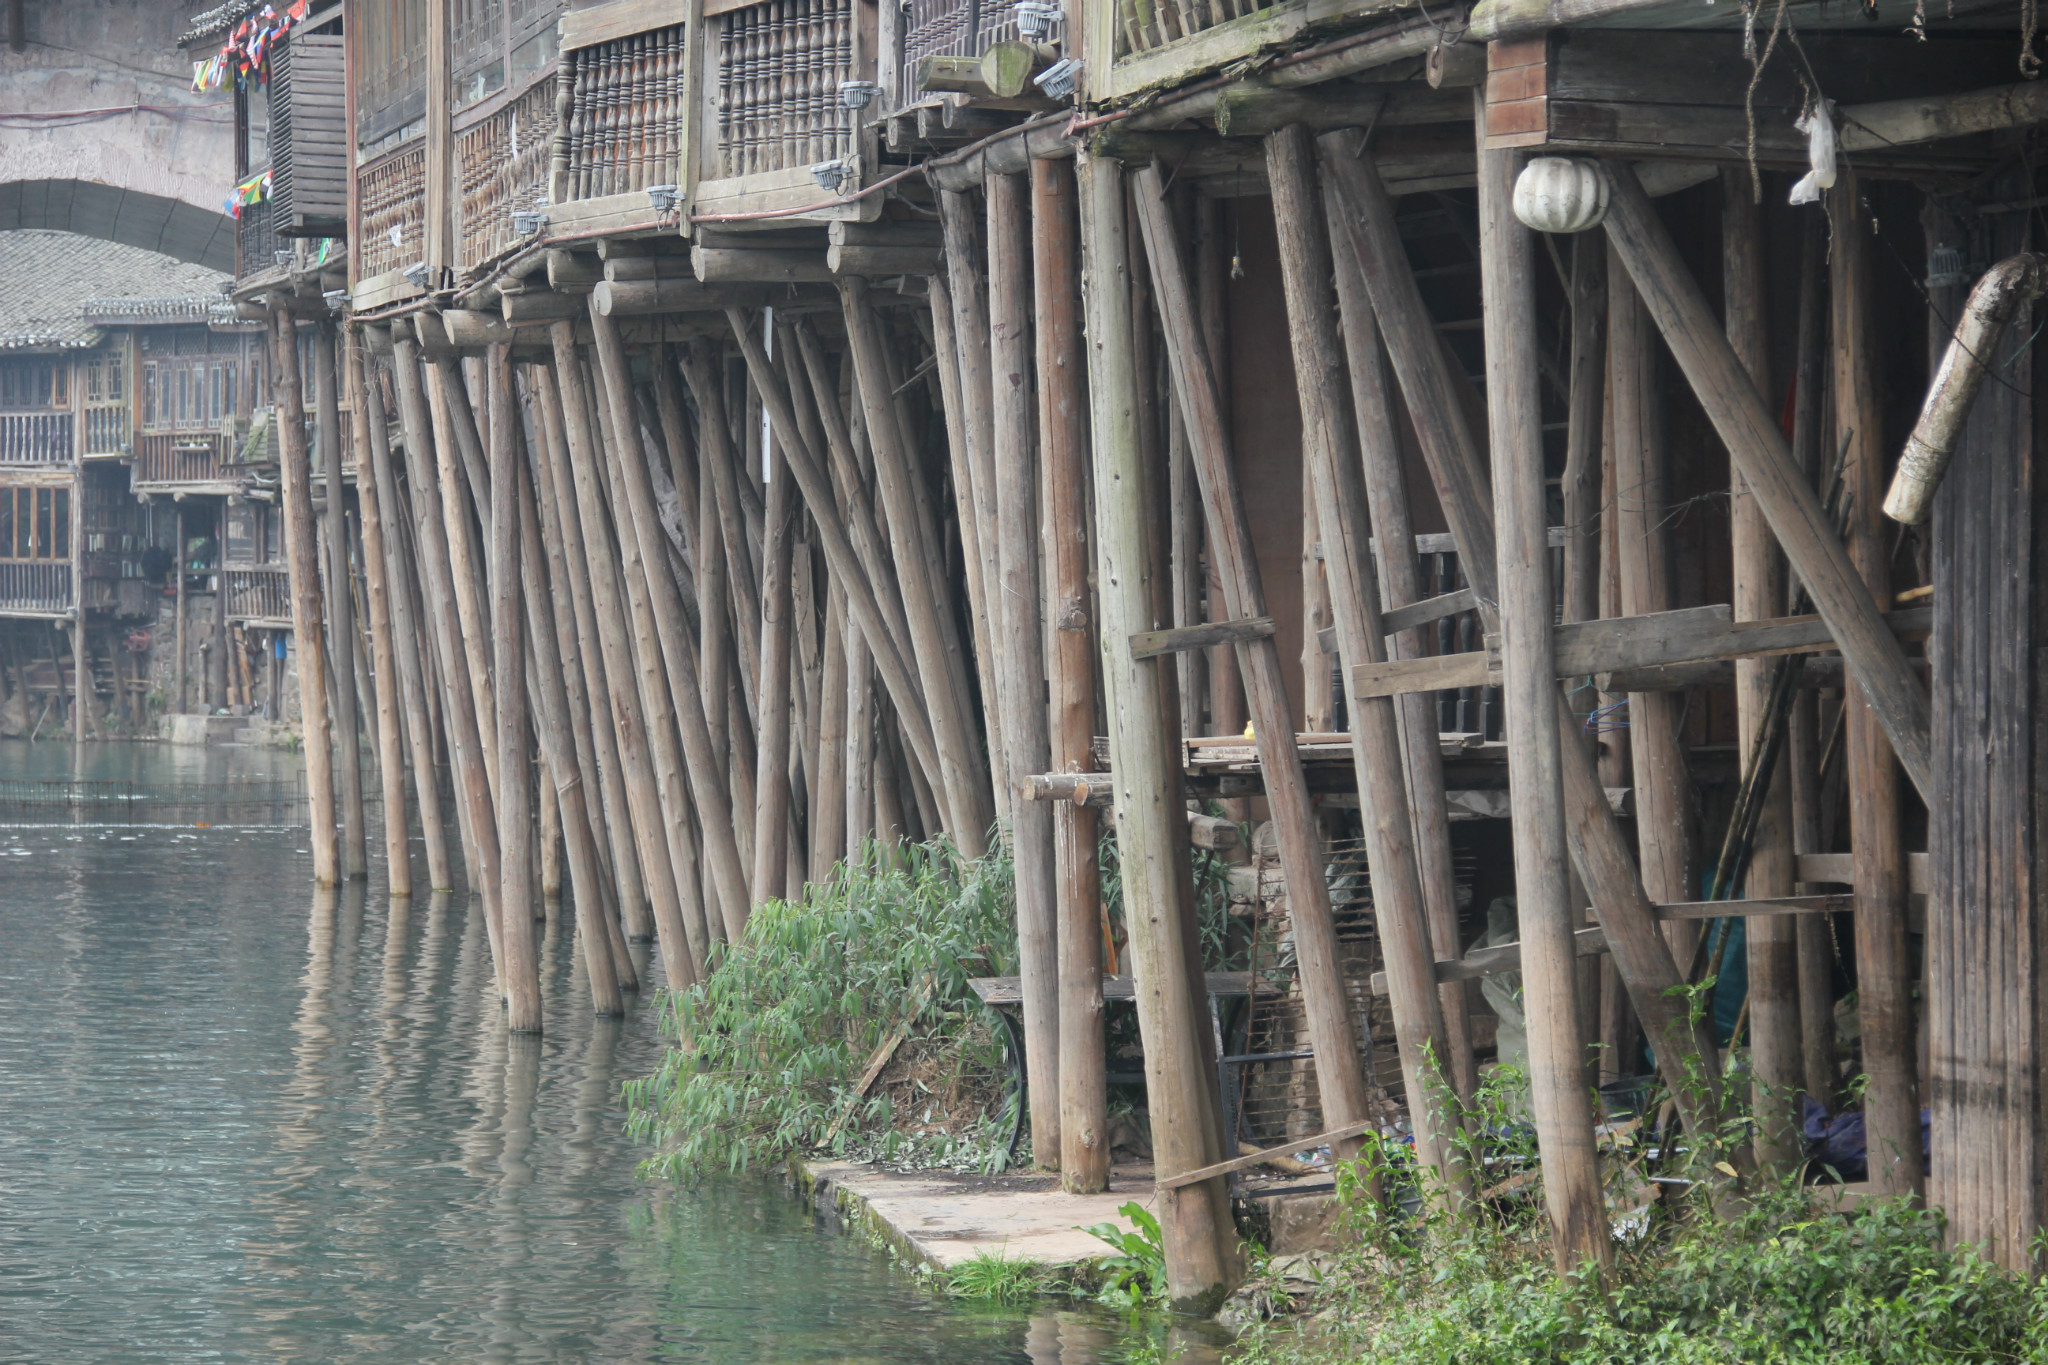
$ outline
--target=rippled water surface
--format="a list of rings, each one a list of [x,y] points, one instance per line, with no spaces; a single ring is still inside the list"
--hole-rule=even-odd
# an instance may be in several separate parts
[[[462,897],[390,903],[376,890],[317,897],[288,791],[300,771],[294,755],[140,745],[84,749],[0,741],[0,781],[72,777],[133,781],[191,804],[0,811],[0,1361],[56,1365],[156,1360],[259,1362],[1028,1362],[1095,1365],[1149,1353],[1146,1338],[1094,1313],[976,1311],[941,1299],[864,1245],[816,1226],[805,1208],[768,1180],[737,1180],[677,1191],[637,1180],[618,1084],[653,1067],[660,1044],[648,1009],[619,1022],[592,1018],[570,939],[551,922],[542,957],[547,1008],[544,1038],[510,1038],[499,1025],[482,922]]]

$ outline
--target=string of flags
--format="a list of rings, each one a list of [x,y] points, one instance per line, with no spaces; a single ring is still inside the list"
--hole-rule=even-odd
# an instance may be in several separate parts
[[[266,201],[270,196],[272,184],[270,170],[265,169],[237,185],[224,203],[224,209],[232,218],[239,219],[243,207]]]
[[[295,0],[281,11],[268,3],[246,16],[234,27],[220,52],[194,65],[193,90],[201,93],[226,89],[231,77],[238,87],[247,85],[252,75],[259,84],[268,81],[268,57],[276,42],[285,36],[293,26],[306,18],[309,0]]]

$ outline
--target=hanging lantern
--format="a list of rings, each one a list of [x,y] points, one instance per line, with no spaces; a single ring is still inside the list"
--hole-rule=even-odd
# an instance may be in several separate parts
[[[1517,179],[1512,199],[1515,216],[1527,227],[1547,233],[1579,233],[1601,224],[1608,207],[1609,183],[1603,169],[1593,160],[1558,157],[1538,157],[1527,162]]]

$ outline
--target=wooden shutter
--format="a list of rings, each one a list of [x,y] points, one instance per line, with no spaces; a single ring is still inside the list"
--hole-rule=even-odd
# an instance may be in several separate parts
[[[340,237],[346,232],[348,166],[347,162],[344,74],[344,40],[340,35],[292,34],[271,57],[271,102],[272,216],[277,234],[290,237]]]

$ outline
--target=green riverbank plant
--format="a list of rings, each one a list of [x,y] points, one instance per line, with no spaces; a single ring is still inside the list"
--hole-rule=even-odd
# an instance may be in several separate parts
[[[982,1251],[945,1272],[946,1291],[954,1297],[1004,1305],[1025,1303],[1059,1288],[1049,1268],[1042,1263],[997,1252]]]
[[[1006,1157],[1016,1116],[1006,1105],[1007,1073],[998,1026],[967,986],[968,978],[1016,973],[1011,864],[1001,843],[979,862],[964,863],[943,843],[910,846],[869,846],[829,883],[808,885],[803,900],[770,902],[754,910],[741,941],[718,949],[708,977],[686,993],[664,995],[661,1009],[673,1042],[656,1074],[626,1086],[629,1131],[657,1149],[643,1164],[644,1172],[677,1180],[710,1171],[760,1169],[799,1153],[818,1151],[909,1166],[998,1171]],[[875,1085],[862,1095],[857,1084],[877,1052],[887,1048],[890,1062]]]
[[[1673,1208],[1653,1200],[1648,1213],[1624,1211],[1648,1194],[1639,1184],[1625,1197],[1627,1162],[1610,1159],[1610,1214],[1619,1228],[1613,1267],[1603,1275],[1556,1276],[1540,1193],[1488,1205],[1476,1218],[1454,1219],[1428,1205],[1419,1219],[1389,1213],[1370,1196],[1373,1184],[1391,1190],[1413,1178],[1398,1149],[1372,1145],[1340,1185],[1349,1249],[1321,1263],[1315,1288],[1293,1294],[1295,1316],[1253,1327],[1241,1344],[1241,1365],[1528,1365],[1609,1365],[1931,1365],[1935,1362],[2048,1362],[2048,1290],[1985,1262],[1971,1248],[1947,1249],[1939,1216],[1897,1199],[1866,1200],[1847,1213],[1823,1212],[1798,1178],[1728,1177],[1735,1169],[1723,1159],[1696,1163],[1698,1180]],[[1495,1126],[1494,1180],[1507,1164],[1532,1170],[1533,1152]],[[1506,1107],[1492,1095],[1492,1118]]]

